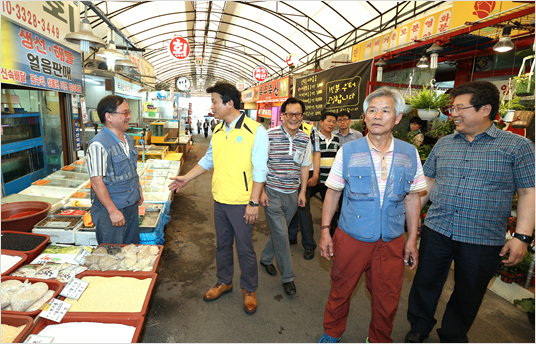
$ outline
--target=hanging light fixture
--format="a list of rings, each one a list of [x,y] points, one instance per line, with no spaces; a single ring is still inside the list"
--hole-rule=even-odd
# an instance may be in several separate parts
[[[80,44],[80,51],[82,52],[89,53],[89,46],[97,48],[104,47],[106,44],[104,40],[93,34],[91,26],[87,18],[87,6],[83,5],[85,6],[84,17],[81,21],[79,31],[75,32],[69,33],[64,37],[64,40],[70,43],[76,44]]]
[[[125,55],[116,49],[116,46],[113,40],[113,30],[109,30],[110,34],[110,39],[108,43],[107,48],[103,50],[99,50],[96,55],[105,58],[108,66],[108,70],[114,70],[116,60],[122,60],[126,59]]]
[[[438,65],[438,57],[439,53],[443,51],[443,48],[436,43],[434,43],[431,47],[426,50],[426,52],[431,53],[430,58],[430,68],[433,69],[437,69]]]
[[[115,65],[122,66],[133,68],[137,68],[138,66],[138,65],[130,60],[130,56],[128,52],[128,46],[127,48],[126,59],[116,61]]]
[[[377,61],[376,61],[375,65],[377,68],[376,81],[378,82],[382,82],[383,74],[383,68],[386,64],[387,65],[383,58],[381,58]]]
[[[424,54],[419,61],[416,66],[419,68],[429,68],[430,66],[429,62],[426,56]]]
[[[499,52],[499,53],[504,52],[510,51],[514,48],[514,44],[511,40],[510,35],[512,28],[512,26],[508,25],[503,28],[503,30],[502,37],[500,38],[498,42],[494,45],[493,50]]]

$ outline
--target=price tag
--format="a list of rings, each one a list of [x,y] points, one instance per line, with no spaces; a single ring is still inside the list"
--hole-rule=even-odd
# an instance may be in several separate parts
[[[26,343],[52,343],[55,337],[45,336],[44,336],[32,334],[27,337],[27,339],[23,342]]]
[[[75,193],[70,197],[73,198],[83,198],[87,196],[89,194],[87,193],[81,192],[77,192]]]
[[[54,298],[50,302],[45,305],[44,309],[39,315],[40,317],[48,319],[59,323],[72,305],[68,303]]]
[[[68,283],[62,290],[60,293],[61,296],[64,296],[71,299],[78,300],[87,287],[89,283],[85,281],[76,278],[72,278],[74,279]]]
[[[50,180],[39,180],[37,181],[32,183],[32,185],[44,185],[50,183]]]
[[[60,169],[64,170],[68,170],[69,171],[74,169],[76,167],[72,166],[66,166]]]

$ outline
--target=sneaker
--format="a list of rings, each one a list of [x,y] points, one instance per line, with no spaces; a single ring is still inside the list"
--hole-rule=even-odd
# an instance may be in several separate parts
[[[372,343],[369,341],[369,337],[367,337],[365,342],[368,343]]]
[[[342,337],[336,338],[330,336],[324,333],[324,334],[320,339],[318,342],[319,343],[336,343],[340,342],[340,341]]]

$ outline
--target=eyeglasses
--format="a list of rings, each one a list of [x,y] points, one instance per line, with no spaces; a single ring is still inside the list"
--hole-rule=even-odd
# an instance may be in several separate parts
[[[127,115],[131,115],[132,111],[130,110],[128,110],[124,112],[111,112],[114,114],[119,114],[127,116]]]
[[[350,120],[351,119],[345,118],[340,118],[336,120],[338,121],[336,122],[346,122]]]
[[[452,115],[455,112],[459,114],[460,114],[461,111],[470,108],[475,107],[474,105],[472,106],[465,107],[457,106],[453,106],[449,108],[449,111]]]
[[[289,118],[289,119],[293,117],[295,117],[297,119],[301,118],[303,115],[303,113],[285,113],[283,114]]]

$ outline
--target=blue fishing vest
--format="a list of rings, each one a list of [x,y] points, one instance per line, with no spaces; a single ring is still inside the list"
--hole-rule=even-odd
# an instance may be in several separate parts
[[[118,209],[122,209],[132,205],[138,202],[140,198],[139,185],[139,177],[137,173],[137,161],[138,153],[135,147],[133,139],[126,135],[125,136],[129,149],[129,156],[126,155],[124,150],[121,145],[119,138],[105,127],[89,142],[100,142],[108,152],[108,157],[106,174],[103,178],[103,181],[106,186],[111,199]],[[91,189],[91,198],[92,204],[102,207],[104,207]]]
[[[344,232],[358,240],[365,242],[376,242],[381,238],[386,242],[397,238],[404,233],[405,214],[404,197],[409,191],[417,169],[416,148],[412,145],[394,138],[394,148],[393,159],[389,173],[382,206],[380,204],[380,194],[373,161],[366,137],[344,144],[343,155],[343,177],[346,183],[344,190],[343,201],[339,222],[339,226]]]

